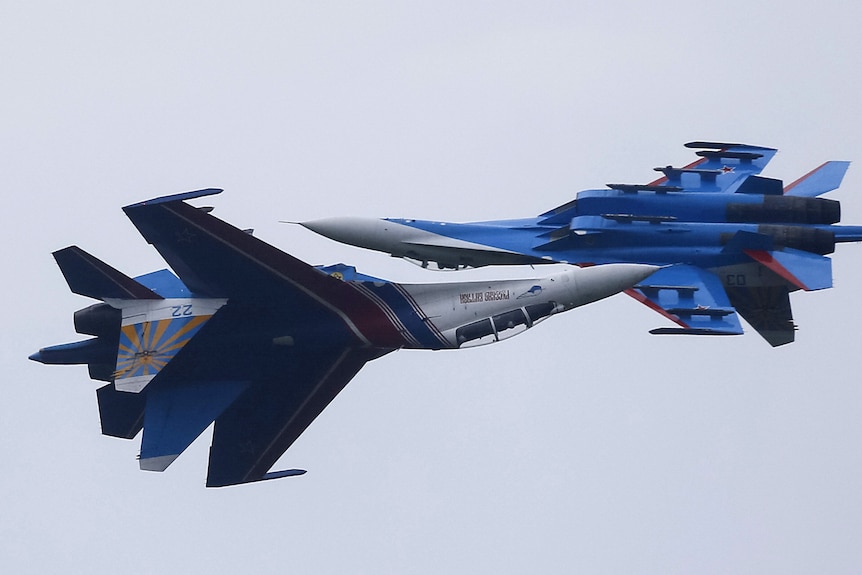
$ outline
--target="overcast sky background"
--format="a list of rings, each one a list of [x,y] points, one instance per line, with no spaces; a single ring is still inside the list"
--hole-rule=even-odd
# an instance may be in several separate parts
[[[505,343],[461,352],[399,352],[369,364],[280,461],[279,466],[308,468],[306,476],[225,489],[204,489],[209,430],[163,474],[138,471],[139,442],[101,437],[95,393],[84,367],[46,367],[25,359],[41,346],[75,340],[71,314],[92,302],[69,292],[50,252],[74,243],[133,276],[164,267],[119,208],[150,197],[213,186],[227,191],[209,200],[218,216],[311,263],[351,262],[367,273],[400,281],[452,281],[485,275],[432,274],[386,256],[340,245],[279,221],[342,215],[409,217],[463,221],[536,215],[571,199],[580,189],[654,180],[653,167],[692,161],[682,143],[699,138],[738,141],[781,149],[764,174],[790,181],[827,159],[856,161],[833,199],[841,200],[845,223],[862,224],[862,34],[862,4],[854,1],[586,2],[93,2],[75,2],[5,2],[0,9],[0,180],[3,192],[4,399],[0,404],[0,567],[4,572],[367,573],[858,573],[862,562],[862,392],[859,382],[862,245],[840,245],[834,260],[835,289],[791,296],[799,330],[796,343],[774,350],[754,333],[724,338],[655,337],[646,332],[668,322],[624,295],[570,312]],[[543,275],[551,269],[497,269],[494,276]]]

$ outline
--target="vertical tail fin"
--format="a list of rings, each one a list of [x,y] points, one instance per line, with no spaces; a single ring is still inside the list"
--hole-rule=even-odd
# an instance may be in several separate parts
[[[839,187],[851,162],[843,161],[828,161],[784,187],[784,195],[815,197],[835,189]]]
[[[102,300],[109,299],[163,299],[158,294],[76,246],[71,246],[52,253],[73,293]]]
[[[91,376],[95,365],[99,379],[113,382],[116,391],[139,393],[218,310],[227,300],[184,297],[166,299],[151,289],[75,246],[70,246],[53,254],[70,288],[75,293],[107,302],[76,312],[76,330],[98,336],[93,340],[42,349],[30,358],[45,363],[86,363],[91,366]],[[106,362],[106,351],[109,347],[114,350],[116,362]],[[105,315],[103,307],[115,313]]]

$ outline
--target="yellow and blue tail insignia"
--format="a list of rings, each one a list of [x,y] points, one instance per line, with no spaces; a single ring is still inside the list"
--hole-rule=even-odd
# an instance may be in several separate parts
[[[189,299],[177,300],[167,299],[158,301],[134,302],[123,311],[123,320],[120,333],[116,367],[113,377],[116,389],[121,391],[140,392],[198,332],[224,302],[223,300],[201,299]]]

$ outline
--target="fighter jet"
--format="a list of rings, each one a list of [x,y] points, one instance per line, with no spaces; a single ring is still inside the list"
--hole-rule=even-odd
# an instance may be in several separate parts
[[[566,271],[545,278],[437,284],[400,284],[365,275],[344,264],[315,268],[235,227],[185,202],[222,191],[209,189],[154,199],[125,207],[125,214],[175,271],[163,270],[132,279],[74,245],[53,254],[72,292],[102,301],[74,313],[75,331],[94,337],[77,342],[43,348],[29,358],[45,364],[87,364],[90,378],[108,383],[97,390],[102,434],[131,440],[143,429],[139,461],[142,470],[163,471],[214,421],[206,486],[220,487],[302,474],[304,469],[269,470],[279,458],[367,362],[398,349],[455,349],[497,342],[522,333],[552,316],[630,288],[658,269],[654,265],[618,264]]]
[[[304,227],[337,241],[399,256],[429,269],[451,270],[490,265],[569,263],[580,266],[625,262],[667,266],[627,293],[678,325],[651,330],[655,334],[733,335],[743,333],[738,313],[774,347],[795,341],[795,328],[788,293],[798,290],[817,290],[832,287],[831,254],[837,243],[862,241],[861,226],[839,226],[840,203],[817,196],[839,187],[850,162],[830,161],[789,184],[759,175],[777,149],[736,143],[692,142],[685,145],[696,150],[697,160],[683,167],[656,167],[661,176],[646,184],[608,184],[606,189],[583,190],[571,201],[535,217],[512,220],[463,223],[401,219],[338,217],[302,222]]]

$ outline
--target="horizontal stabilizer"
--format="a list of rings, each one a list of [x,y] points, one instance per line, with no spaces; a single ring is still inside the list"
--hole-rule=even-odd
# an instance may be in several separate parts
[[[846,161],[829,161],[816,168],[785,187],[784,192],[785,195],[814,197],[838,188],[841,184],[850,163]]]
[[[746,254],[762,265],[768,268],[797,288],[808,291],[832,288],[832,277],[831,258],[799,250],[787,248],[779,251],[746,250]]]
[[[109,299],[163,299],[151,290],[76,246],[71,246],[52,253],[73,293],[102,300]]]
[[[159,385],[157,381],[152,389],[148,389],[144,419],[144,429],[140,457],[140,466],[141,470],[162,471],[192,443],[247,387],[246,382],[208,382],[170,383]]]

